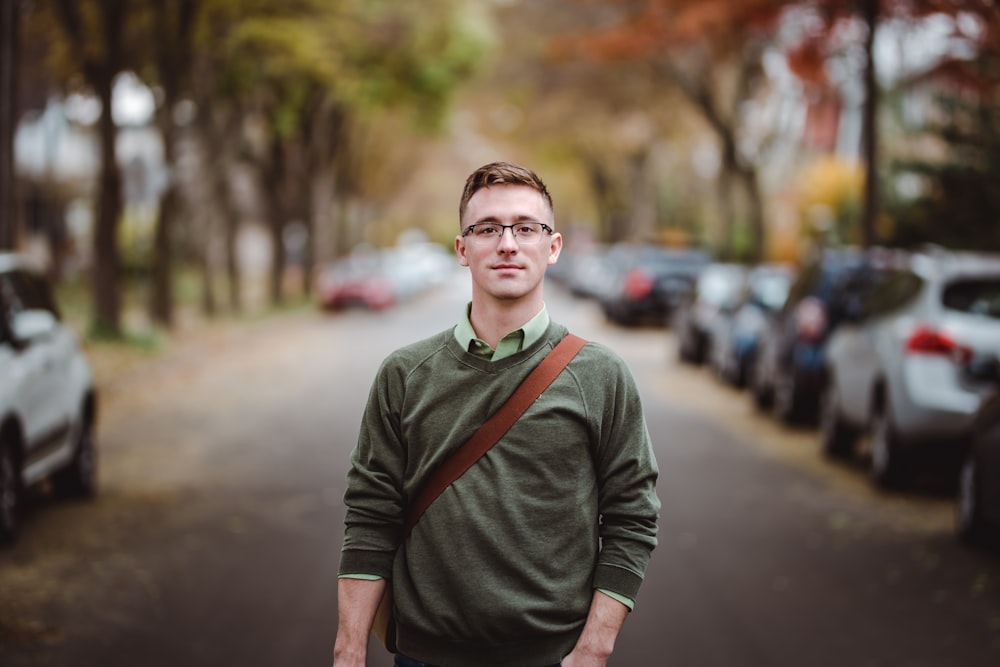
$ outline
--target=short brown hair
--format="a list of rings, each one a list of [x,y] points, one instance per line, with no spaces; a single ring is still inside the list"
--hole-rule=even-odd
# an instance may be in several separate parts
[[[459,206],[460,225],[469,201],[475,193],[484,188],[495,185],[522,185],[530,187],[539,192],[547,203],[550,211],[554,209],[552,199],[544,183],[532,170],[515,164],[504,162],[494,162],[476,169],[466,180]]]

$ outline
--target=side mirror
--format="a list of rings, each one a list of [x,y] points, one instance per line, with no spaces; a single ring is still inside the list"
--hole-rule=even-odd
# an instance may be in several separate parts
[[[25,310],[14,315],[11,328],[15,341],[20,344],[27,344],[51,334],[57,328],[57,320],[53,314],[45,310]]]

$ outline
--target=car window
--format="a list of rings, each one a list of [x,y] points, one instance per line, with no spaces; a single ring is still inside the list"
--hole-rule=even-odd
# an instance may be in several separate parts
[[[838,320],[844,317],[861,318],[871,314],[867,305],[874,290],[881,288],[892,273],[884,268],[875,267],[869,264],[863,264],[848,268],[840,272],[830,286],[825,298],[828,305],[830,317]]]
[[[696,293],[699,299],[707,303],[720,306],[731,304],[738,296],[743,285],[743,278],[741,273],[737,270],[716,269],[718,270],[707,269],[699,278],[696,288]]]
[[[992,279],[988,280],[964,280],[951,283],[943,290],[942,301],[944,306],[949,309],[971,314],[979,315],[995,319],[1000,319],[1000,279]]]
[[[911,271],[891,271],[880,281],[864,300],[861,317],[878,316],[900,308],[916,298],[923,286],[923,280]]]
[[[766,275],[756,278],[749,289],[755,302],[770,310],[777,310],[782,306],[788,296],[790,283],[787,277],[782,275]]]
[[[791,287],[790,287],[785,307],[788,308],[796,304],[803,299],[813,293],[814,287],[819,281],[821,276],[821,267],[817,264],[813,264],[803,269]]]
[[[6,306],[8,317],[25,310],[44,310],[49,312],[58,319],[59,313],[50,289],[47,283],[41,277],[22,271],[14,271],[0,277],[0,288],[3,292],[3,301]]]

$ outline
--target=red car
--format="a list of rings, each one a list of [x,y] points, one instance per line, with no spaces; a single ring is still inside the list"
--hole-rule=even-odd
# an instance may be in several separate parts
[[[356,256],[335,263],[326,269],[319,275],[316,288],[320,306],[328,310],[336,310],[351,307],[361,307],[373,310],[381,310],[392,306],[396,301],[393,287],[379,256],[375,255]]]

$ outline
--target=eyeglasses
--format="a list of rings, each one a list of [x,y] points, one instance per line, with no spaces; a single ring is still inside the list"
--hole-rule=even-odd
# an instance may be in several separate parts
[[[505,230],[510,229],[516,241],[521,244],[535,244],[541,240],[544,232],[552,233],[553,229],[544,223],[532,222],[523,222],[510,225],[505,225],[497,223],[476,223],[465,228],[462,232],[462,236],[471,238],[478,242],[498,241],[502,237]]]

